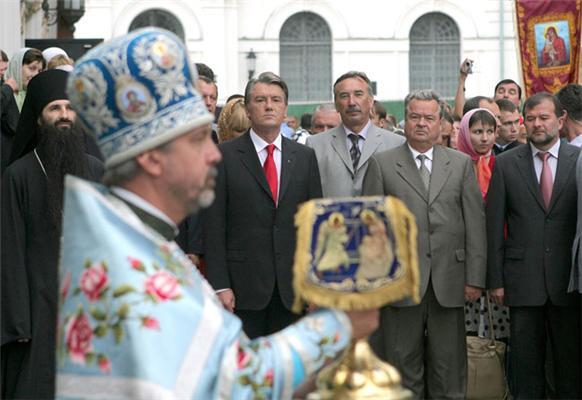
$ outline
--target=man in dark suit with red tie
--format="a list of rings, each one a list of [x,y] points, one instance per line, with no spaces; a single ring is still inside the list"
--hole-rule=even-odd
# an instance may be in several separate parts
[[[529,143],[497,156],[488,193],[486,210],[488,253],[487,281],[494,302],[510,306],[511,355],[510,360],[513,377],[511,387],[514,399],[546,398],[546,376],[545,367],[546,343],[550,343],[553,360],[556,398],[580,398],[580,316],[578,295],[567,293],[571,262],[571,251],[576,228],[577,207],[576,162],[580,149],[560,141],[558,135],[566,116],[557,98],[548,93],[537,93],[524,103],[524,117]]]
[[[293,302],[292,269],[296,239],[294,216],[300,203],[322,195],[319,171],[314,150],[281,136],[280,127],[286,115],[288,92],[286,84],[275,74],[266,71],[248,83],[245,92],[245,102],[248,116],[251,121],[251,129],[240,137],[221,145],[223,160],[218,166],[218,175],[216,183],[216,198],[212,206],[204,216],[203,230],[206,249],[207,277],[225,307],[234,312],[241,318],[245,332],[252,338],[269,334],[284,328],[299,317],[290,311]]]

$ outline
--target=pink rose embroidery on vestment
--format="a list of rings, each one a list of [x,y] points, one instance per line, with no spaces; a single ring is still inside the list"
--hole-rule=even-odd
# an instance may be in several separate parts
[[[145,269],[143,263],[138,259],[131,257],[127,257],[128,261],[129,261],[132,268],[138,271],[142,271],[142,273]]]
[[[179,284],[177,278],[172,274],[166,271],[159,271],[146,279],[145,284],[145,290],[154,300],[161,301],[165,301],[170,299],[174,299],[180,295]]]
[[[111,363],[109,359],[105,356],[101,354],[98,358],[98,365],[100,369],[103,373],[111,373]]]
[[[92,344],[93,332],[88,319],[83,311],[70,319],[66,327],[66,344],[71,361],[84,365],[86,362],[86,356],[92,349]]]
[[[142,325],[147,328],[150,329],[160,330],[160,325],[157,319],[154,318],[149,316],[146,316],[142,318]]]
[[[264,377],[265,384],[269,386],[272,386],[273,382],[273,378],[274,374],[273,373],[273,369],[268,369]]]
[[[249,363],[251,358],[249,353],[244,351],[240,346],[238,350],[237,365],[238,369],[244,369]]]
[[[103,263],[96,263],[84,270],[80,279],[80,289],[87,297],[91,302],[95,302],[106,287],[108,282],[108,278],[107,271]]]
[[[67,272],[63,279],[61,286],[60,292],[61,300],[63,300],[67,297],[71,284],[72,279],[72,275],[70,271],[68,272]]]

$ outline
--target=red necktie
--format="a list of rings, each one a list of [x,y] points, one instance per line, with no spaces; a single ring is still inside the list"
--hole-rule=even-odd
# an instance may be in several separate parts
[[[540,179],[540,188],[546,209],[546,211],[549,207],[552,194],[553,186],[553,182],[552,173],[550,167],[548,163],[548,158],[550,157],[550,153],[546,152],[538,152],[537,155],[542,160],[543,164]]]
[[[268,154],[264,164],[263,169],[273,197],[275,204],[277,204],[278,194],[278,179],[276,166],[274,160],[273,153],[275,148],[275,144],[269,144],[266,148]]]

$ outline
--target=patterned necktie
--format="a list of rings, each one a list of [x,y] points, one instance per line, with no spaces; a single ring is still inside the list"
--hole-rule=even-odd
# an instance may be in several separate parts
[[[420,176],[423,183],[428,193],[429,190],[430,176],[430,172],[426,166],[425,163],[426,158],[427,160],[427,156],[423,154],[419,154],[417,157],[420,161],[420,165],[419,170]]]
[[[551,170],[548,161],[551,153],[545,152],[538,152],[537,155],[543,162],[542,169],[540,177],[540,188],[546,209],[546,211],[549,207],[552,194],[553,186],[553,179]]]
[[[348,136],[352,143],[352,145],[350,149],[350,155],[352,160],[354,173],[356,171],[360,157],[361,153],[358,145],[359,139],[359,135],[353,134],[349,134]]]
[[[278,179],[276,166],[274,160],[273,153],[275,148],[275,144],[269,144],[266,148],[268,154],[263,166],[263,169],[274,200],[275,204],[277,204],[278,194]]]

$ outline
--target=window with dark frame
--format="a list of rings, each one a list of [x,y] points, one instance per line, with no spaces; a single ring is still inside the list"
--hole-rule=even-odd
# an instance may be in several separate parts
[[[332,91],[331,87],[332,59],[331,31],[326,21],[317,14],[310,12],[299,12],[287,19],[281,29],[279,38],[280,42],[280,76],[288,84],[290,101],[327,101],[331,100]]]
[[[409,84],[410,90],[425,89],[432,89],[446,98],[454,98],[458,81],[458,73],[460,62],[460,36],[458,27],[454,20],[439,11],[422,15],[413,25],[410,32],[409,73]]]
[[[151,26],[165,29],[175,34],[184,41],[185,39],[184,28],[176,16],[167,11],[159,9],[149,9],[139,14],[130,24],[129,31],[132,31],[137,29]]]

